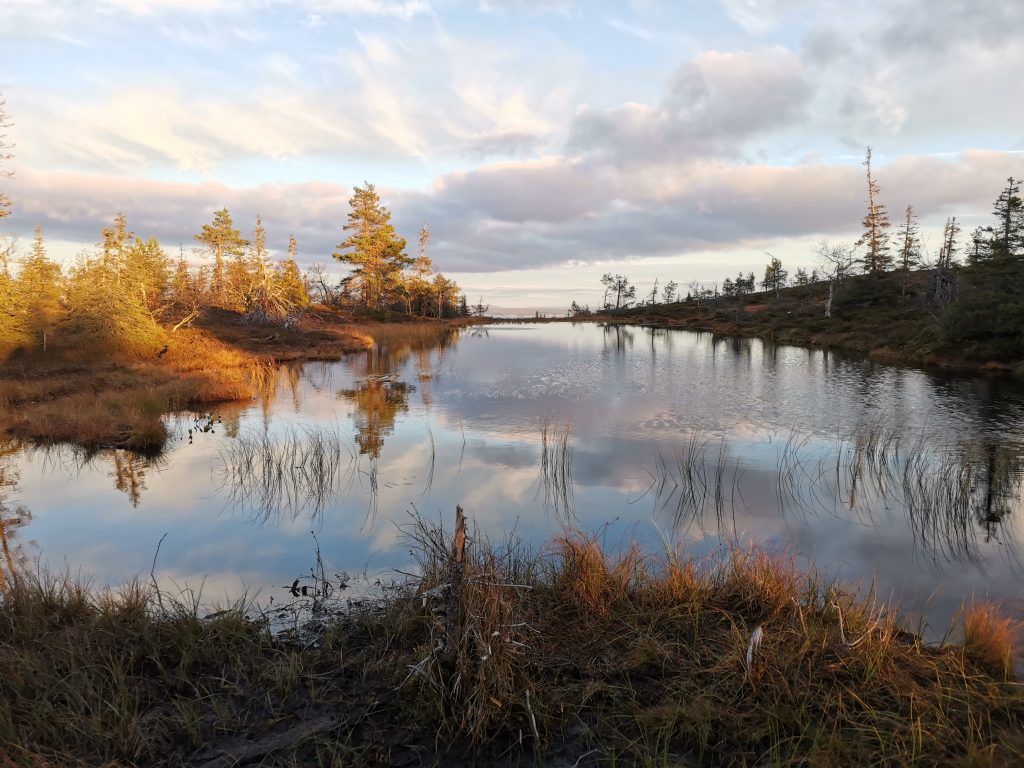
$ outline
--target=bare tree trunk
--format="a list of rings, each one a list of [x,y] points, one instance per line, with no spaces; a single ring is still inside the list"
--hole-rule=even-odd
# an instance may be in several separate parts
[[[830,319],[831,317],[831,310],[833,298],[834,281],[830,281],[829,286],[829,291],[827,300],[825,306],[825,318]]]

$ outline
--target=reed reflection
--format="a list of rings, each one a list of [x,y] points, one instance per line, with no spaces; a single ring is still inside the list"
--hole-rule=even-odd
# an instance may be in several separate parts
[[[882,516],[903,515],[918,554],[935,561],[978,562],[983,547],[999,546],[1012,565],[1019,565],[1011,518],[1019,514],[1024,483],[1024,447],[1017,443],[985,437],[939,446],[929,445],[922,434],[910,440],[904,427],[881,418],[863,424],[851,435],[829,444],[795,430],[777,450],[773,464],[748,460],[754,446],[743,447],[693,431],[668,456],[658,453],[647,492],[653,498],[655,511],[665,516],[677,531],[714,524],[722,537],[732,540],[752,516],[812,518],[826,514],[857,524],[878,525]]]

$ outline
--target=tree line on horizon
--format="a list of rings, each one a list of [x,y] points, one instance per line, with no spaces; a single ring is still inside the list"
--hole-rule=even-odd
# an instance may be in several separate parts
[[[907,300],[912,273],[925,272],[928,286],[913,298],[937,311],[944,337],[950,341],[970,341],[989,335],[1024,337],[1024,202],[1020,196],[1021,181],[1010,176],[993,204],[994,224],[976,227],[965,241],[961,239],[962,227],[956,216],[947,217],[937,251],[927,255],[921,240],[919,223],[912,205],[907,204],[894,233],[872,166],[871,147],[865,152],[867,210],[861,222],[862,234],[854,244],[820,241],[815,250],[817,269],[798,268],[792,276],[779,259],[771,255],[759,282],[753,272],[725,278],[720,285],[691,282],[686,296],[680,295],[676,281],[666,282],[659,295],[657,279],[651,291],[638,301],[636,286],[623,274],[606,273],[601,280],[605,290],[601,309],[613,311],[659,304],[721,302],[755,293],[758,287],[778,299],[782,288],[828,285],[824,306],[825,318],[830,318],[837,290],[848,278],[859,276],[874,278],[877,291],[890,290],[894,276],[900,299]],[[590,307],[573,301],[568,313],[573,317],[594,314]],[[1024,340],[1015,347],[1024,354]]]
[[[323,264],[314,264],[304,275],[298,266],[298,241],[290,235],[286,258],[274,260],[268,248],[265,228],[258,214],[251,235],[243,236],[227,208],[218,209],[194,237],[193,255],[203,260],[187,259],[183,246],[173,259],[155,237],[138,236],[130,230],[127,217],[121,212],[101,232],[95,249],[84,249],[67,269],[48,256],[43,228],[37,225],[31,247],[21,252],[12,238],[0,240],[0,350],[46,349],[56,332],[84,333],[107,347],[127,354],[146,354],[162,347],[164,331],[190,325],[208,310],[230,310],[249,322],[293,326],[316,305],[375,317],[384,311],[443,319],[488,312],[482,302],[471,308],[456,282],[436,271],[427,250],[431,234],[425,225],[419,233],[419,254],[414,258],[406,254],[406,241],[395,230],[373,184],[355,187],[343,232],[345,236],[332,255],[352,270],[343,279],[332,278]],[[0,178],[10,178],[13,173],[2,164],[13,157],[3,131],[9,126],[0,98]],[[0,220],[10,214],[11,199],[0,190]]]

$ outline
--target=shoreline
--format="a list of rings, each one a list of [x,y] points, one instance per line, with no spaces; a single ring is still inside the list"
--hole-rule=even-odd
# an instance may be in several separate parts
[[[219,403],[248,401],[258,396],[275,367],[283,363],[321,360],[332,361],[373,348],[372,330],[382,328],[447,330],[468,323],[404,318],[396,322],[343,318],[327,312],[307,319],[300,328],[242,323],[240,314],[216,309],[190,326],[172,332],[165,329],[165,344],[155,356],[143,359],[122,357],[81,347],[77,338],[55,338],[47,351],[14,355],[0,366],[0,435],[5,440],[45,446],[67,443],[89,452],[121,448],[145,455],[158,455],[169,437],[162,418],[169,413],[208,408]]]
[[[234,765],[271,759],[275,765],[452,765],[759,764],[769,755],[776,764],[1003,765],[1024,759],[1024,688],[1012,678],[1010,623],[986,603],[966,607],[963,643],[927,644],[903,627],[899,612],[852,595],[815,571],[804,572],[759,550],[736,550],[718,559],[694,559],[681,550],[650,557],[630,546],[611,554],[585,533],[567,530],[534,554],[513,540],[495,548],[463,522],[450,531],[419,517],[404,531],[418,574],[385,589],[382,600],[357,603],[319,620],[315,635],[272,635],[253,604],[243,601],[207,616],[186,596],[161,595],[139,580],[115,592],[93,593],[69,577],[23,576],[6,587],[0,605],[0,746],[30,764]],[[315,575],[307,578],[312,596],[325,586]]]

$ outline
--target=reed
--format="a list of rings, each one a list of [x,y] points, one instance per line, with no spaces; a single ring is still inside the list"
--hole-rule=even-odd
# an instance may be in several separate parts
[[[454,588],[452,561],[456,531],[416,516],[405,529],[405,542],[417,561],[416,572],[372,600],[354,601],[318,622],[315,640],[273,634],[257,605],[245,600],[210,614],[197,594],[159,595],[140,582],[115,590],[96,590],[73,578],[26,574],[0,602],[0,753],[15,765],[412,764],[501,764],[560,760],[569,764],[1010,765],[1024,760],[1024,696],[1003,662],[1011,648],[1008,626],[991,607],[973,607],[965,620],[965,644],[927,645],[903,627],[898,613],[765,552],[735,549],[716,557],[697,559],[678,549],[646,554],[633,544],[611,553],[593,536],[570,530],[537,551],[510,537],[493,544],[470,524]],[[440,629],[453,639],[447,653],[433,653]]]

